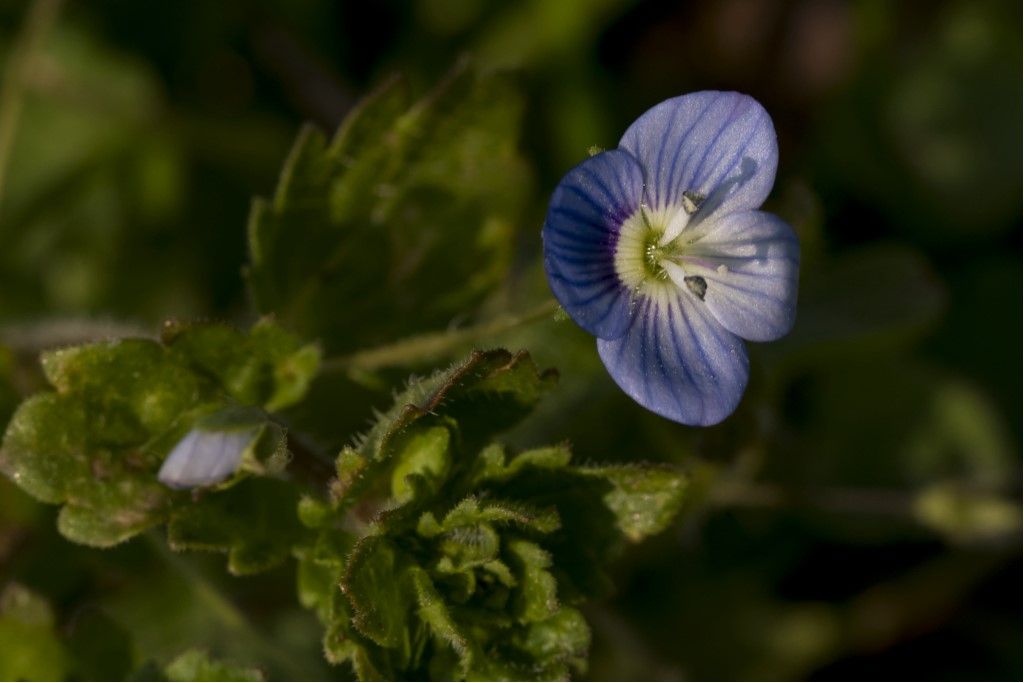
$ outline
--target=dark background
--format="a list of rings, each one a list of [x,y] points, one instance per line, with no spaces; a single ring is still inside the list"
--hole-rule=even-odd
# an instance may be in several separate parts
[[[589,338],[567,324],[544,323],[500,341],[528,346],[540,362],[562,368],[560,395],[513,439],[570,439],[583,458],[667,460],[686,465],[709,490],[672,531],[626,555],[616,568],[617,593],[589,612],[595,636],[590,677],[599,678],[1003,679],[1021,677],[1021,150],[1020,9],[1017,3],[982,1],[725,0],[699,3],[609,0],[314,2],[0,2],[0,369],[16,377],[30,376],[35,351],[56,341],[154,327],[169,317],[253,320],[240,273],[246,257],[245,226],[251,196],[268,194],[301,121],[332,130],[362,93],[396,70],[425,91],[465,52],[486,68],[512,68],[526,96],[521,148],[532,169],[532,188],[507,299],[524,304],[544,297],[539,231],[549,191],[592,145],[611,148],[636,116],[666,97],[701,89],[734,89],[754,95],[772,114],[780,140],[779,176],[767,207],[793,224],[803,244],[798,326],[787,340],[752,349],[752,385],[736,416],[710,431],[678,427],[646,413],[620,395],[601,370]],[[188,637],[203,637],[201,607],[145,627],[147,611],[169,609],[176,589],[154,569],[150,550],[136,542],[107,554],[72,547],[54,537],[51,515],[4,481],[0,486],[0,582],[16,578],[48,596],[69,630],[84,610],[97,609],[135,636],[132,647],[158,658]],[[318,651],[316,625],[288,605],[290,575],[283,571],[229,588],[257,621],[299,650]]]

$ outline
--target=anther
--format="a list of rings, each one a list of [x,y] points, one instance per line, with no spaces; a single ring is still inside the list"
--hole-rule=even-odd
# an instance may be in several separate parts
[[[690,290],[692,292],[702,301],[704,300],[707,289],[707,282],[702,276],[685,276],[684,281]]]
[[[683,192],[681,205],[686,213],[691,215],[695,213],[706,198],[706,196],[695,191],[688,191]]]

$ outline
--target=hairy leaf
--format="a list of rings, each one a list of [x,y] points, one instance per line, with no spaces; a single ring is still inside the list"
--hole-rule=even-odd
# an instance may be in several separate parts
[[[192,527],[196,514],[208,520],[219,514],[221,523],[204,542],[208,546],[225,546],[224,529],[246,530],[247,538],[238,540],[236,552],[246,555],[255,543],[270,542],[258,535],[267,529],[227,519],[239,513],[234,499],[215,502],[219,493],[211,492],[195,507],[188,493],[174,491],[156,478],[162,462],[190,430],[236,430],[241,421],[255,431],[242,452],[216,455],[235,459],[221,488],[228,488],[248,474],[275,474],[286,464],[282,431],[261,411],[299,399],[315,368],[318,351],[264,321],[247,334],[219,324],[170,327],[163,341],[128,339],[60,349],[43,355],[42,368],[53,389],[28,398],[15,412],[0,448],[0,470],[39,501],[63,505],[57,521],[60,531],[73,541],[96,546],[111,546],[179,514],[175,534]],[[182,481],[194,463],[182,462],[178,474],[165,481]],[[272,516],[279,524],[295,519],[293,513]],[[265,502],[273,509],[272,499],[244,508],[247,516]],[[192,544],[201,544],[195,532],[186,534]],[[198,449],[198,456],[209,455],[208,450]],[[196,453],[183,453],[185,461]]]

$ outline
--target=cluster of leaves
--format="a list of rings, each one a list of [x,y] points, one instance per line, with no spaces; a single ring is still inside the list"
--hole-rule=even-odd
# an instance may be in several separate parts
[[[103,547],[117,544],[152,526],[165,522],[173,546],[230,550],[230,567],[237,572],[255,571],[288,556],[287,530],[278,526],[295,515],[276,516],[271,508],[288,509],[297,497],[295,486],[276,477],[288,462],[284,431],[261,411],[282,408],[301,398],[319,363],[318,347],[304,344],[272,323],[264,320],[246,334],[220,324],[168,326],[162,340],[128,339],[59,349],[42,355],[42,369],[53,390],[37,394],[20,405],[10,422],[0,452],[0,470],[36,499],[62,506],[57,523],[62,534],[76,542]],[[235,476],[201,498],[166,487],[157,480],[157,471],[170,450],[198,423],[219,421],[248,407],[253,436]]]
[[[591,632],[577,606],[586,598],[602,593],[609,583],[602,569],[625,541],[637,541],[664,528],[682,503],[685,479],[668,468],[635,466],[592,467],[573,465],[566,445],[511,454],[492,438],[520,420],[553,384],[553,372],[540,373],[528,355],[499,351],[475,352],[466,362],[410,386],[356,447],[345,449],[337,460],[337,475],[328,502],[305,498],[300,509],[303,522],[316,532],[310,543],[298,550],[300,600],[318,612],[326,627],[325,653],[332,662],[349,661],[362,679],[428,677],[436,679],[560,679],[584,670]]]
[[[305,337],[320,339],[328,352],[334,353],[382,343],[416,331],[443,327],[478,304],[484,294],[505,278],[511,255],[513,228],[522,205],[527,171],[515,147],[522,104],[506,78],[492,74],[486,76],[463,61],[432,93],[413,103],[402,79],[388,80],[351,112],[330,142],[315,128],[305,127],[291,151],[272,201],[256,200],[249,221],[250,266],[247,277],[256,307],[264,314],[272,314]]]

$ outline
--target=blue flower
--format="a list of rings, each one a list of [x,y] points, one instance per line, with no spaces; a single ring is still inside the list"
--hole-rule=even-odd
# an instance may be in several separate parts
[[[550,287],[563,308],[583,328],[597,338],[598,353],[617,385],[642,406],[671,420],[692,425],[711,425],[723,420],[736,408],[748,381],[749,363],[743,340],[770,341],[785,335],[794,323],[800,246],[792,229],[776,216],[758,210],[773,186],[778,156],[776,137],[769,115],[754,99],[738,93],[700,92],[669,99],[650,109],[628,128],[616,149],[599,153],[575,167],[563,178],[553,194],[543,230],[545,266]]]

